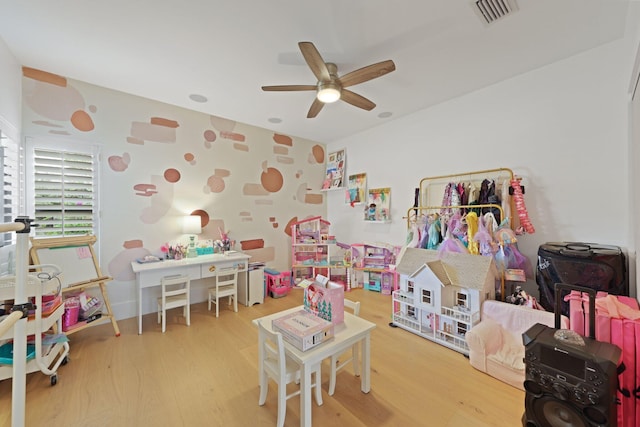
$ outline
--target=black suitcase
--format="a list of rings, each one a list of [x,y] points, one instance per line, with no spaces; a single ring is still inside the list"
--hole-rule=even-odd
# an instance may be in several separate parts
[[[548,311],[554,311],[555,303],[555,283],[561,283],[580,286],[611,294],[629,296],[628,276],[625,256],[620,247],[607,245],[577,242],[549,242],[540,246],[538,250],[538,257],[536,269],[536,281],[538,285],[540,297],[539,302]],[[562,314],[569,316],[568,303],[562,302]]]

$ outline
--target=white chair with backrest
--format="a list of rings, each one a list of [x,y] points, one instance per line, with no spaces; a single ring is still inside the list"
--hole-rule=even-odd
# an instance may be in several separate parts
[[[227,268],[217,269],[214,276],[215,280],[215,287],[209,288],[208,305],[208,310],[211,310],[211,304],[214,303],[216,307],[216,317],[219,317],[219,302],[221,298],[228,297],[229,299],[229,306],[233,300],[234,312],[238,312],[237,305],[237,288],[238,268],[233,267],[231,268]]]
[[[359,348],[358,343],[352,346],[350,353],[346,352],[341,355],[335,355],[331,356],[330,361],[331,368],[330,375],[330,380],[328,393],[331,397],[335,392],[336,378],[337,371],[343,368],[350,363],[352,363],[355,376],[360,376]],[[353,315],[359,316],[360,306],[360,302],[356,302],[346,299],[344,301],[344,306],[352,310]]]
[[[278,401],[277,426],[283,427],[286,411],[286,402],[289,398],[300,395],[300,388],[290,394],[287,394],[287,385],[294,382],[299,384],[300,374],[300,368],[298,364],[286,357],[282,334],[268,329],[258,320],[259,336],[259,370],[260,374],[259,383],[260,388],[259,405],[261,406],[265,404],[268,391],[269,378],[273,379],[278,385]],[[313,369],[313,380],[312,387],[315,387],[315,400],[318,405],[322,405],[321,380],[321,368],[319,362]]]
[[[161,296],[157,298],[158,310],[158,323],[162,322],[162,332],[166,332],[166,312],[170,309],[179,307],[183,307],[183,316],[185,317],[187,326],[190,326],[190,279],[188,275],[174,275],[161,278]]]

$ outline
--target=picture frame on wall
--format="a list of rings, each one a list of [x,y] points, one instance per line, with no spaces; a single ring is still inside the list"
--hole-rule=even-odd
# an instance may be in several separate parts
[[[346,162],[346,154],[344,149],[333,152],[330,152],[327,157],[325,178],[322,186],[322,190],[329,190],[343,188]]]
[[[367,181],[366,173],[360,173],[358,174],[348,175],[347,188],[345,192],[345,203],[352,205],[350,206],[359,205],[365,203],[367,195],[366,190],[366,179]]]
[[[370,222],[391,222],[390,209],[390,194],[391,190],[388,186],[384,188],[373,188],[368,190],[368,196],[367,203],[364,210],[364,220]]]

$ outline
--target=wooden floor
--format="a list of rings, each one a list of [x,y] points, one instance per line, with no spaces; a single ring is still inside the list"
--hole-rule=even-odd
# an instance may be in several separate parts
[[[51,387],[49,378],[38,371],[27,376],[26,426],[33,426],[267,426],[275,426],[277,410],[276,384],[272,383],[265,406],[258,406],[257,335],[252,319],[301,304],[302,292],[295,290],[285,298],[271,299],[250,308],[240,305],[238,314],[222,309],[219,319],[206,309],[206,302],[192,305],[191,326],[186,328],[179,308],[170,312],[166,333],[162,334],[154,313],[143,317],[143,335],[138,336],[136,318],[119,321],[121,336],[116,338],[110,324],[100,325],[71,335],[70,362],[58,370],[58,384]],[[524,407],[524,393],[472,368],[466,358],[460,354],[403,330],[389,326],[391,308],[390,297],[358,289],[347,294],[347,298],[362,301],[361,316],[377,324],[371,338],[371,393],[363,394],[360,390],[360,382],[349,367],[339,371],[335,395],[328,397],[328,364],[323,367],[323,406],[312,403],[313,425],[318,426],[410,426],[511,427],[520,425]],[[0,381],[0,426],[11,426],[11,379]],[[299,396],[288,400],[285,426],[299,426]]]

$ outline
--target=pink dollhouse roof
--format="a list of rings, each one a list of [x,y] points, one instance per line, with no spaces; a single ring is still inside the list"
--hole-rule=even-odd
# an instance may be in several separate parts
[[[330,222],[324,219],[323,220],[321,216],[313,216],[315,217],[311,217],[303,219],[294,223],[293,225],[298,225],[318,220],[322,223],[327,224],[325,225],[330,225]]]

